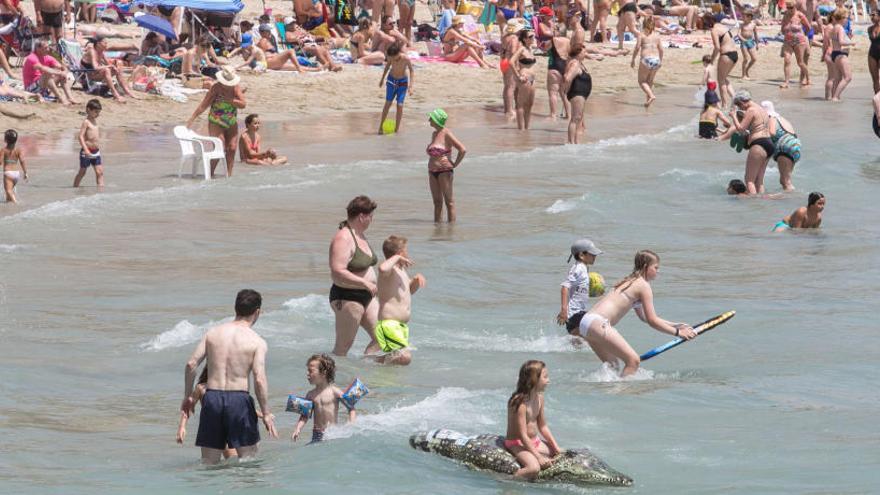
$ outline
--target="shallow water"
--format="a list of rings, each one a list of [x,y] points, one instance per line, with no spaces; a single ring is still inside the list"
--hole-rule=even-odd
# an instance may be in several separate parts
[[[468,433],[504,432],[505,403],[522,362],[535,357],[548,363],[552,382],[546,398],[549,423],[563,447],[589,446],[611,465],[635,478],[634,493],[870,493],[876,491],[878,455],[876,365],[880,340],[875,319],[880,271],[880,230],[874,221],[880,173],[865,87],[853,87],[845,104],[829,105],[812,100],[782,99],[776,108],[793,122],[804,142],[804,158],[794,173],[798,192],[778,201],[736,200],[723,194],[727,181],[742,174],[744,159],[725,145],[694,140],[696,109],[662,100],[646,119],[634,95],[615,97],[623,117],[590,119],[591,144],[564,147],[564,128],[540,121],[522,146],[549,144],[532,151],[513,151],[518,134],[482,108],[452,113],[459,133],[473,152],[455,174],[459,225],[433,226],[423,152],[429,129],[408,119],[409,132],[393,139],[358,135],[344,145],[329,144],[333,133],[301,123],[268,124],[265,138],[296,159],[293,166],[271,169],[237,167],[235,180],[204,182],[176,178],[176,145],[166,134],[113,135],[106,149],[108,191],[71,191],[73,146],[71,137],[33,139],[32,184],[20,188],[23,206],[0,208],[0,396],[0,427],[6,447],[0,457],[0,488],[7,493],[305,492],[328,487],[387,493],[618,493],[621,489],[583,489],[502,481],[408,447],[407,438],[418,429],[445,427]],[[368,234],[375,250],[390,233],[408,236],[411,254],[429,285],[415,296],[412,329],[416,360],[405,369],[377,367],[358,358],[367,340],[361,334],[349,359],[339,359],[337,377],[343,385],[358,375],[371,387],[357,424],[330,429],[325,445],[306,447],[288,440],[295,418],[282,410],[288,392],[306,392],[305,358],[332,346],[332,317],[328,305],[327,246],[348,200],[358,193],[369,193],[380,205]],[[198,420],[190,421],[186,448],[173,443],[184,361],[205,329],[230,315],[236,290],[250,286],[264,293],[264,314],[256,328],[268,340],[270,392],[282,439],[263,442],[257,463],[200,469],[193,444]],[[658,312],[668,319],[696,322],[733,308],[738,316],[704,337],[651,360],[634,380],[614,380],[587,348],[575,348],[554,322],[570,241],[588,235],[605,250],[595,267],[610,283],[629,272],[634,251],[648,247],[662,255],[661,277],[654,283]],[[829,200],[820,232],[770,234],[770,226],[804,202],[810,190],[822,190]],[[618,327],[639,352],[669,339],[629,316]],[[373,115],[329,120],[331,129],[372,122]],[[767,174],[768,190],[778,190],[776,170]]]

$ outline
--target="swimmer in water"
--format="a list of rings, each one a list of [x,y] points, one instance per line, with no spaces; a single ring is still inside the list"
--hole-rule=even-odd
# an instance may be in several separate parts
[[[779,222],[773,227],[773,232],[781,232],[796,228],[801,228],[805,229],[812,228],[819,228],[822,221],[822,215],[826,202],[825,196],[819,192],[811,192],[808,197],[808,206],[799,208]]]
[[[582,317],[577,334],[584,338],[602,362],[607,363],[616,368],[618,358],[625,363],[620,376],[625,377],[636,372],[640,364],[640,357],[614,327],[630,309],[634,310],[640,319],[658,331],[688,340],[698,335],[688,324],[671,322],[661,318],[656,314],[653,304],[653,293],[649,282],[657,278],[659,270],[659,256],[652,251],[642,250],[635,255],[633,272],[619,282]]]
[[[313,412],[314,422],[311,443],[315,443],[323,441],[325,430],[331,425],[336,425],[340,402],[347,407],[346,401],[342,401],[343,391],[335,385],[335,374],[336,368],[335,361],[325,354],[311,356],[307,362],[307,380],[316,387],[307,393],[306,399],[313,402]],[[300,416],[291,437],[293,441],[297,440],[302,429],[308,421],[309,416]],[[354,408],[349,408],[348,411],[350,424],[356,420],[356,412]]]

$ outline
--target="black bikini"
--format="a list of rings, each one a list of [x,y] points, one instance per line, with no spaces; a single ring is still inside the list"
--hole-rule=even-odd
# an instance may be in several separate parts
[[[726,56],[735,64],[737,63],[738,59],[738,53],[735,51],[728,51],[730,52],[725,52],[721,54],[725,56]],[[730,35],[730,31],[727,31],[727,32],[720,36],[719,37],[719,44],[720,46],[721,39],[725,36]]]
[[[873,29],[868,29],[868,35],[870,42],[870,46],[868,56],[880,64],[880,33],[875,37],[870,36]]]
[[[531,66],[535,64],[536,63],[536,59],[534,58],[522,57],[519,58],[519,63],[524,66]]]

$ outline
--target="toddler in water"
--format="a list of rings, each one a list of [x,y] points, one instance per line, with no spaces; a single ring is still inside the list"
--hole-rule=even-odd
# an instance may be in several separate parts
[[[409,330],[407,324],[411,315],[411,296],[426,284],[424,275],[417,274],[411,279],[406,270],[414,263],[408,258],[406,237],[392,235],[383,242],[383,252],[386,259],[379,267],[378,290],[379,309],[378,322],[375,328],[375,338],[384,354],[376,360],[385,364],[408,365],[411,361],[411,354],[409,350]]]
[[[594,264],[596,257],[602,253],[590,239],[581,239],[574,242],[571,247],[570,262],[573,257],[576,261],[570,268],[567,278],[561,285],[561,308],[557,316],[557,324],[566,326],[568,333],[576,332],[584,315],[589,308],[590,288],[590,274],[588,266]]]
[[[322,441],[326,428],[337,423],[340,400],[347,407],[346,401],[342,401],[343,391],[335,385],[335,361],[329,356],[325,354],[311,356],[307,362],[307,381],[315,387],[307,393],[306,399],[313,402],[312,414],[314,418],[314,423],[311,443]],[[296,441],[303,427],[308,422],[309,416],[301,415],[291,436],[292,440]],[[356,417],[355,408],[349,408],[349,423],[355,422]]]
[[[388,115],[392,103],[396,100],[397,104],[396,110],[395,133],[399,131],[402,119],[404,100],[407,95],[411,94],[413,81],[413,65],[406,55],[402,53],[403,45],[399,42],[394,42],[388,48],[386,54],[387,60],[386,65],[379,83],[380,89],[384,81],[386,88],[386,100],[380,120],[378,134],[383,134],[382,126]]]
[[[23,175],[24,180],[28,180],[28,175],[25,161],[21,153],[21,149],[16,146],[18,135],[15,130],[10,129],[5,132],[4,138],[5,142],[5,147],[0,150],[0,157],[2,157],[3,171],[3,184],[7,202],[17,203],[17,199],[14,193],[17,183],[21,180]],[[21,169],[21,171],[15,170],[16,163]]]
[[[287,157],[278,155],[273,148],[260,152],[261,141],[261,137],[258,132],[261,127],[261,122],[257,114],[250,114],[245,118],[246,131],[241,135],[239,144],[240,158],[243,162],[253,165],[282,165],[287,163]]]
[[[552,464],[552,458],[561,452],[546,422],[544,412],[544,391],[550,382],[544,361],[530,360],[521,366],[516,390],[511,396],[508,402],[508,414],[506,439],[504,445],[522,467],[514,473],[514,477],[534,480],[541,470],[546,469]]]
[[[79,187],[81,181],[90,166],[94,168],[98,189],[103,188],[104,182],[102,161],[99,146],[100,130],[97,121],[97,119],[102,109],[100,102],[96,99],[92,99],[87,102],[86,109],[87,117],[83,122],[78,137],[79,143],[81,147],[79,158],[79,170],[74,180],[73,187]]]

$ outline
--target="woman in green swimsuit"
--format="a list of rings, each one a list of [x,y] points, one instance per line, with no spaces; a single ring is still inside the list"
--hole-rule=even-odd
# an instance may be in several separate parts
[[[359,326],[364,328],[370,337],[370,342],[365,350],[365,354],[377,353],[381,350],[375,340],[374,329],[377,323],[379,304],[375,296],[377,292],[377,277],[373,267],[378,263],[378,258],[371,248],[364,234],[371,223],[377,204],[366,196],[358,196],[350,201],[347,207],[347,219],[340,223],[339,228],[330,245],[329,261],[332,283],[329,298],[331,307],[335,315],[335,330],[336,336],[333,353],[338,356],[345,356],[353,345]]]
[[[192,128],[194,121],[206,110],[210,108],[208,119],[209,135],[220,138],[224,146],[228,177],[232,174],[238,139],[237,109],[245,109],[246,103],[243,93],[239,85],[240,79],[232,66],[224,66],[215,76],[219,84],[213,84],[186,124],[187,128]],[[211,173],[213,177],[218,160],[211,160]]]

